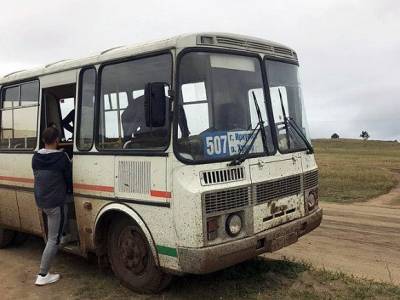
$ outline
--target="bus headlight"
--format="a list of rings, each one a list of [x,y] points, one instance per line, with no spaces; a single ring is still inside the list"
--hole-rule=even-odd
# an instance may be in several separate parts
[[[238,235],[241,231],[242,227],[242,218],[237,214],[230,214],[226,220],[226,230],[229,235],[233,237]]]
[[[316,203],[315,197],[313,193],[310,193],[307,199],[307,202],[309,209],[315,208],[314,207]]]
[[[317,206],[318,202],[318,189],[314,189],[310,191],[309,191],[308,195],[306,199],[307,207],[309,212],[310,211],[312,210]]]

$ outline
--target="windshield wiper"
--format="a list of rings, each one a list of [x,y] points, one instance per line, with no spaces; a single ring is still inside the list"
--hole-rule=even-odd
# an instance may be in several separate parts
[[[268,148],[266,142],[266,137],[264,125],[264,121],[263,121],[260,109],[254,91],[252,93],[259,122],[258,122],[256,126],[253,130],[250,136],[240,150],[236,158],[229,163],[228,166],[234,166],[239,165],[247,159],[250,152],[256,140],[257,136],[260,131],[262,132],[262,137],[263,145],[268,155],[269,153]],[[251,141],[248,147],[247,144],[250,142],[248,141]]]
[[[303,141],[308,149],[307,153],[309,154],[313,154],[314,152],[314,150],[311,144],[308,140],[304,133],[299,126],[292,117],[289,117],[288,119],[289,123],[291,126],[300,137]]]
[[[256,96],[254,91],[252,91],[253,98],[255,105],[256,110],[259,122],[258,123],[260,126],[260,130],[262,134],[262,137],[263,145],[265,149],[267,155],[270,155],[266,138],[266,134],[264,125],[264,121],[262,118],[261,110],[260,110]]]
[[[286,131],[286,136],[288,149],[290,149],[290,142],[289,125],[290,125],[303,141],[308,149],[308,153],[310,154],[314,153],[314,150],[311,144],[298,125],[292,117],[287,117],[285,108],[283,102],[282,95],[280,89],[278,88],[279,95],[281,104],[281,107],[284,119],[284,123]]]
[[[290,149],[290,137],[288,129],[288,119],[286,115],[286,111],[283,102],[282,95],[279,87],[278,90],[280,99],[281,107],[284,120],[285,129],[286,133],[286,137],[287,145],[288,149]]]

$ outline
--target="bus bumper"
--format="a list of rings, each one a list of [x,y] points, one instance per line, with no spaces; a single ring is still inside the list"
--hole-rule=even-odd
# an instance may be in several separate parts
[[[265,231],[259,233],[247,238],[219,245],[202,248],[178,248],[179,262],[181,269],[183,273],[202,274],[213,272],[233,265],[245,261],[265,252],[273,252],[296,242],[298,238],[310,232],[320,225],[322,218],[322,209],[318,208],[317,210],[304,217]]]

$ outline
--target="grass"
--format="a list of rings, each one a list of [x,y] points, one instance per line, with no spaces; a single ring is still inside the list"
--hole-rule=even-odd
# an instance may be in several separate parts
[[[306,264],[287,261],[267,260],[258,258],[222,271],[207,275],[199,276],[192,275],[176,278],[168,289],[160,295],[138,295],[120,286],[117,280],[110,275],[99,273],[88,276],[83,273],[72,297],[79,299],[175,299],[294,299],[400,299],[400,287],[384,283],[380,283],[348,276],[342,273],[332,272],[324,270],[316,270]]]
[[[169,287],[159,295],[141,295],[133,292],[122,286],[111,271],[100,272],[95,262],[90,263],[82,258],[64,253],[58,255],[54,269],[62,274],[63,279],[54,286],[35,288],[29,282],[34,279],[37,263],[43,248],[42,242],[39,238],[33,237],[26,242],[25,246],[14,249],[15,254],[14,258],[23,257],[27,264],[27,269],[19,270],[18,281],[6,288],[19,291],[20,298],[30,298],[53,299],[96,299],[100,300],[127,299],[188,299],[192,300],[201,299],[400,299],[400,287],[391,284],[374,282],[370,280],[356,278],[342,273],[315,269],[311,265],[287,260],[268,260],[260,257],[209,275],[188,275],[175,278]]]
[[[350,139],[326,140],[313,140],[316,153],[316,157],[320,170],[320,196],[322,201],[327,201],[347,203],[358,201],[364,201],[382,194],[389,192],[397,183],[393,176],[394,171],[400,172],[400,144],[395,142],[351,140]]]
[[[307,264],[287,261],[269,260],[258,258],[213,274],[205,276],[189,276],[179,279],[163,296],[171,299],[178,295],[184,299],[188,297],[196,299],[359,299],[382,298],[400,298],[400,287],[351,277],[346,275],[325,270],[316,270]]]

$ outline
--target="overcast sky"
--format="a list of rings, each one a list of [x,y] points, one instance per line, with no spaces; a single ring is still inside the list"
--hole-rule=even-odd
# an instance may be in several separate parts
[[[373,139],[400,139],[400,0],[360,0],[268,1],[218,0],[178,1],[172,0],[120,1],[116,0],[100,1],[55,0],[25,1],[2,2],[0,24],[0,74],[33,67],[62,59],[84,57],[111,47],[164,38],[183,33],[201,31],[218,31],[245,34],[271,40],[285,44],[295,49],[300,57],[303,89],[312,138],[329,137],[334,131],[343,137],[358,137],[362,130],[367,130]]]

